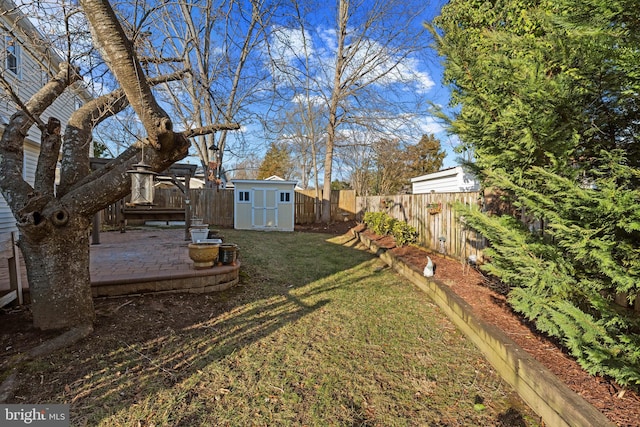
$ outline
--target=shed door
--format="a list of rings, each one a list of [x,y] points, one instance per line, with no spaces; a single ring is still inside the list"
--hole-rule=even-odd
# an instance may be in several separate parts
[[[276,189],[266,189],[254,188],[253,191],[254,195],[252,209],[252,227],[257,228],[276,228],[278,225],[277,221],[278,211],[276,199],[277,191]]]

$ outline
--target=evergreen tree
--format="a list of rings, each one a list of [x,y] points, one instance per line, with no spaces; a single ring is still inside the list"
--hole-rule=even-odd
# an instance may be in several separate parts
[[[416,145],[409,145],[406,150],[406,155],[408,170],[408,178],[410,178],[426,174],[436,172],[441,169],[446,153],[441,147],[440,141],[432,134],[425,134]]]
[[[270,144],[268,151],[265,153],[265,157],[260,165],[258,170],[257,179],[264,179],[276,175],[285,179],[289,179],[292,168],[292,164],[288,150],[283,146],[278,145],[278,144],[274,142]]]
[[[450,122],[451,130],[460,136],[463,149],[473,150],[476,168],[485,186],[493,185],[509,196],[522,214],[521,218],[490,216],[474,210],[463,210],[467,223],[484,234],[490,241],[486,270],[511,286],[509,301],[516,310],[535,322],[537,328],[560,339],[589,373],[610,375],[621,384],[640,385],[640,324],[636,315],[613,304],[615,295],[625,295],[629,303],[636,301],[640,284],[640,208],[638,143],[640,76],[637,66],[640,58],[639,22],[631,0],[574,0],[554,1],[532,0],[454,0],[444,7],[433,32],[440,52],[446,59],[445,81],[452,86],[452,104],[458,107]]]
[[[332,183],[331,187],[332,191],[348,190],[351,189],[349,183],[344,181],[336,180],[335,179]]]

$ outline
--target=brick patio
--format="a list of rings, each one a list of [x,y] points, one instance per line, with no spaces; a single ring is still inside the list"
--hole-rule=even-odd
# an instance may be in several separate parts
[[[117,231],[100,233],[100,244],[90,246],[90,259],[91,283],[95,297],[135,293],[176,291],[195,292],[207,292],[226,289],[237,283],[240,263],[234,266],[219,266],[209,269],[195,270],[188,254],[188,242],[184,238],[184,229],[137,229],[121,233]],[[7,268],[0,268],[0,290],[9,290]],[[23,286],[28,287],[24,264],[22,269]]]

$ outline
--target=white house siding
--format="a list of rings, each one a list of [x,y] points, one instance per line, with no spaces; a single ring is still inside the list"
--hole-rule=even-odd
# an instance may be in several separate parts
[[[0,196],[0,235],[6,233],[17,230],[15,225],[15,221],[12,213],[2,196]]]
[[[33,186],[35,181],[35,176],[37,165],[39,153],[39,147],[31,142],[26,142],[24,148],[23,177],[29,184]]]
[[[21,99],[25,101],[35,94],[57,71],[57,65],[60,59],[52,55],[51,51],[45,49],[46,44],[40,41],[41,37],[36,28],[24,17],[4,13],[0,15],[2,22],[2,27],[11,30],[8,32],[0,31],[0,70]],[[90,99],[89,93],[77,84],[66,90],[41,116],[42,121],[46,123],[51,116],[55,117],[60,120],[63,130],[66,125],[70,116],[77,107]],[[40,132],[36,126],[32,126],[26,136],[24,152],[23,175],[26,181],[33,185],[39,152]],[[18,74],[14,74],[5,68],[5,47],[6,37],[9,33],[18,41],[19,49]],[[4,198],[0,194],[0,233],[16,230],[15,220]],[[8,96],[0,92],[0,133],[7,121],[16,111],[15,105]],[[9,10],[16,11],[15,5],[10,0],[0,0],[0,12]]]
[[[424,194],[433,192],[438,193],[444,193],[465,192],[478,191],[480,187],[478,182],[471,173],[465,172],[461,166],[445,169],[437,172],[417,177],[411,179],[413,194]]]
[[[7,71],[4,72],[5,77],[9,80],[20,99],[27,100],[33,96],[49,79],[49,73],[45,71],[39,63],[31,56],[26,48],[20,49],[20,56],[21,60],[19,65],[20,69],[19,76]],[[45,124],[51,116],[60,120],[63,128],[66,126],[68,119],[75,109],[77,105],[81,105],[80,97],[74,93],[72,89],[67,89],[40,117]],[[4,120],[8,120],[16,111],[15,104],[9,99],[5,97],[0,105],[0,113]],[[40,131],[36,126],[32,126],[28,133],[27,138],[34,142],[40,142]],[[1,40],[3,46],[6,34],[3,33]]]

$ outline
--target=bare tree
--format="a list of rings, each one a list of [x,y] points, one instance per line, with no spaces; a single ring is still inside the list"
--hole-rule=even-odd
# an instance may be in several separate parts
[[[392,139],[384,138],[373,142],[363,141],[359,145],[351,144],[342,148],[342,154],[336,157],[337,164],[343,167],[349,176],[349,182],[358,195],[388,195],[408,190],[411,178],[429,173],[436,172],[441,168],[445,153],[441,148],[440,141],[432,134],[424,134],[418,142],[402,141],[396,138]],[[369,137],[372,135],[368,134],[361,137]]]
[[[253,179],[257,179],[259,167],[262,160],[254,154],[250,154],[241,161],[235,164],[232,169],[228,170],[227,173],[231,175],[235,179],[245,179],[249,180]]]
[[[65,129],[61,129],[60,121],[52,117],[44,124],[40,118],[46,108],[71,85],[81,79],[79,68],[64,62],[60,64],[58,73],[33,96],[25,102],[12,93],[19,110],[10,119],[0,141],[0,188],[16,219],[21,235],[19,245],[26,263],[30,288],[34,326],[43,329],[78,328],[89,332],[94,318],[89,269],[89,228],[92,215],[129,193],[131,184],[127,170],[141,160],[141,147],[145,145],[144,160],[155,171],[162,171],[187,155],[190,144],[188,138],[224,129],[239,128],[234,124],[209,124],[180,132],[174,130],[173,121],[157,101],[151,88],[155,85],[184,77],[186,70],[164,76],[148,77],[138,57],[131,34],[127,34],[110,3],[105,0],[80,0],[78,13],[82,12],[89,23],[94,43],[119,86],[115,91],[99,97],[77,109],[71,116]],[[146,132],[146,139],[128,148],[102,169],[89,171],[89,148],[93,128],[108,117],[114,115],[131,105]],[[23,179],[23,143],[28,130],[33,125],[37,126],[42,135],[35,182],[33,186]],[[54,172],[59,156],[61,160],[60,186],[54,192]]]
[[[358,196],[366,196],[370,195],[373,187],[371,181],[372,170],[374,165],[374,155],[373,144],[367,140],[370,135],[358,135],[357,137],[365,139],[356,144],[352,143],[342,148],[340,156],[336,156],[336,160],[340,169],[349,177],[349,184]]]
[[[425,72],[417,68],[417,57],[427,51],[428,40],[421,22],[428,3],[408,0],[337,0],[335,10],[327,6],[292,0],[290,23],[270,32],[270,51],[275,85],[282,97],[289,100],[289,107],[298,103],[320,109],[323,119],[323,130],[319,132],[324,145],[323,178],[322,205],[322,222],[330,222],[330,200],[335,151],[342,147],[357,143],[358,135],[369,133],[376,135],[371,140],[396,137],[400,128],[420,120],[420,110],[426,112],[426,91],[433,83]],[[317,23],[317,8],[323,9],[323,23]],[[332,17],[336,20],[327,27],[326,21]]]
[[[268,6],[268,0],[251,0],[247,2],[232,0],[217,2],[212,1],[182,0],[164,8],[161,19],[152,24],[152,32],[158,32],[164,36],[161,45],[150,39],[149,49],[155,56],[166,55],[184,59],[186,66],[193,71],[188,78],[168,84],[164,94],[174,107],[173,112],[177,120],[185,127],[202,126],[206,123],[226,121],[248,114],[241,111],[257,97],[264,73],[252,58],[263,41],[263,25],[267,24],[274,8]],[[223,169],[223,159],[228,140],[226,130],[194,138],[192,142],[210,181],[217,181]],[[166,68],[167,64],[158,63],[158,72]]]
[[[300,188],[306,189],[312,182],[315,189],[319,189],[319,173],[321,169],[321,159],[323,152],[323,129],[322,116],[318,106],[314,106],[311,102],[295,102],[291,110],[287,110],[282,124],[280,141],[287,144],[291,157],[294,177],[299,179]]]
[[[265,125],[268,130],[275,122],[277,138],[288,143],[294,156],[294,161],[300,177],[300,184],[304,189],[313,180],[317,204],[321,199],[321,191],[319,180],[322,164],[320,158],[323,152],[322,145],[326,120],[326,104],[321,96],[321,84],[316,79],[318,62],[305,17],[314,11],[314,4],[295,1],[290,2],[292,6],[289,26],[285,21],[271,29],[269,48],[272,74],[274,78],[274,95],[284,100],[282,107],[279,111],[280,117],[272,122],[267,119]],[[319,205],[316,210],[317,221],[321,210]]]
[[[411,87],[422,77],[405,65],[411,61],[411,54],[425,50],[424,30],[416,25],[427,4],[416,4],[406,1],[389,0],[363,1],[339,0],[336,21],[336,34],[335,63],[328,106],[328,118],[324,173],[322,222],[330,222],[331,179],[334,150],[338,141],[338,132],[341,127],[353,125],[379,131],[385,125],[384,121],[389,118],[388,112],[395,111],[394,117],[402,118],[398,112],[407,107],[404,97],[393,99],[389,97],[391,86],[398,83]],[[381,86],[386,88],[384,98],[380,93]],[[366,116],[361,113],[369,111]]]

